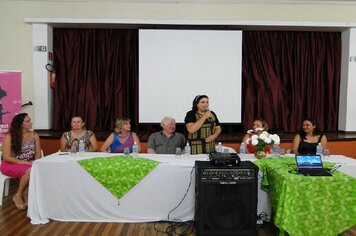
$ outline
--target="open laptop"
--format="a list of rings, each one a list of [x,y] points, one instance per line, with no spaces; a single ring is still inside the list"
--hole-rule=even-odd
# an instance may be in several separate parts
[[[295,156],[297,165],[298,173],[307,176],[332,176],[332,175],[327,169],[323,168],[321,156],[319,155],[305,155],[299,154]]]

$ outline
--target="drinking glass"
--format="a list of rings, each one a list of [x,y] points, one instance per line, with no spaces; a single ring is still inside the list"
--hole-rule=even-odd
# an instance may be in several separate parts
[[[176,155],[180,156],[181,154],[181,148],[176,148],[175,152],[175,156]]]
[[[77,146],[76,145],[72,145],[71,148],[71,153],[76,153],[77,151]]]
[[[130,148],[129,147],[125,147],[124,149],[124,153],[125,155],[129,155],[130,153]]]
[[[286,153],[284,148],[281,148],[279,152],[280,157],[285,157],[285,155]]]
[[[223,148],[223,153],[229,153],[229,148]]]
[[[325,158],[329,158],[330,156],[330,150],[328,149],[324,149],[323,152],[323,157]]]
[[[77,146],[75,145],[71,145],[70,151],[70,153],[71,151],[70,156],[75,157],[77,154]]]

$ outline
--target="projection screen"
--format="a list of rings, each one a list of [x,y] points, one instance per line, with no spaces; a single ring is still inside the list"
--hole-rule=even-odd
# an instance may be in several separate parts
[[[191,110],[193,100],[195,96],[204,94],[209,96],[210,109],[216,113],[221,123],[241,123],[241,79],[242,31],[202,30],[139,30],[139,123],[159,123],[164,116],[174,117],[178,123],[183,123],[187,111]]]

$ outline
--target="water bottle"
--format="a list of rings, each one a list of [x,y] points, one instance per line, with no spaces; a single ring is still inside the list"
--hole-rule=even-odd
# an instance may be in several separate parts
[[[222,144],[220,141],[216,147],[216,153],[221,154],[222,152]]]
[[[134,142],[133,146],[132,147],[132,157],[137,158],[138,156],[138,147],[137,142]]]
[[[189,157],[191,153],[191,148],[189,144],[189,143],[188,141],[185,147],[184,152],[186,157]]]
[[[274,144],[273,147],[273,157],[276,158],[280,155],[279,154],[280,149],[278,144]]]
[[[246,152],[246,146],[244,142],[242,142],[240,146],[240,154],[245,154]]]
[[[85,150],[85,145],[83,140],[80,140],[79,145],[79,152],[84,152]]]
[[[322,156],[323,150],[321,143],[318,143],[316,150],[316,154]]]

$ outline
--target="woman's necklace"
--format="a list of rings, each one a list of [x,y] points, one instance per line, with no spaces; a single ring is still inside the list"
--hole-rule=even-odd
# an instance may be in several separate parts
[[[84,130],[72,130],[72,137],[77,139],[81,138],[84,134]]]
[[[123,139],[128,137],[128,133],[126,133],[122,135],[119,134],[119,138],[122,138]]]
[[[318,139],[318,135],[314,135],[310,134],[308,135],[306,135],[306,140],[309,142],[313,143],[317,141]]]

